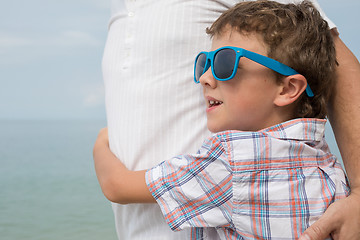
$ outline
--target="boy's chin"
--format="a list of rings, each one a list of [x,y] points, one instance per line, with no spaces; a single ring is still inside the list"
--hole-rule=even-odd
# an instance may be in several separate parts
[[[227,129],[218,125],[212,124],[208,122],[207,127],[210,132],[215,133],[227,130]]]

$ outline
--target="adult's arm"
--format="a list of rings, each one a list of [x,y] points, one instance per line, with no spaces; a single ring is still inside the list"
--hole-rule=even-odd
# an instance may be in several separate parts
[[[346,46],[342,41],[335,30],[333,30],[334,39],[339,66],[337,68],[337,79],[331,100],[329,103],[329,117],[335,136],[345,167],[350,184],[351,190],[351,194],[346,198],[338,201],[330,205],[330,206],[321,218],[309,228],[305,231],[300,240],[320,240],[324,239],[331,234],[334,239],[349,240],[360,239],[360,136],[360,66],[359,62],[351,51]]]

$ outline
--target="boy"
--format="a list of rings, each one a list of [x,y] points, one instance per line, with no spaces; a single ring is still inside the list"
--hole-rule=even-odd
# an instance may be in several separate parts
[[[203,238],[203,228],[215,227],[221,239],[290,239],[299,238],[301,233],[320,216],[332,202],[346,196],[349,191],[344,174],[335,157],[331,155],[323,138],[326,113],[326,105],[333,82],[336,63],[334,46],[327,24],[309,2],[285,5],[268,1],[240,3],[222,15],[207,31],[213,37],[212,52],[201,52],[196,58],[194,80],[202,85],[207,106],[208,129],[215,135],[205,141],[197,154],[177,156],[147,171],[129,171],[109,150],[106,130],[101,131],[94,147],[94,158],[97,175],[104,194],[111,201],[120,203],[155,202],[159,204],[169,226],[174,230],[193,228],[192,238]]]

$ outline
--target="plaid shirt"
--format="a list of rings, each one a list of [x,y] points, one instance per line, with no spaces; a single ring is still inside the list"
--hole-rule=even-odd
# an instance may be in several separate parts
[[[147,171],[146,180],[150,191],[159,204],[167,222],[172,230],[176,231],[186,228],[193,228],[192,239],[204,239],[204,227],[215,227],[221,239],[298,239],[302,232],[318,219],[332,202],[348,195],[349,191],[345,175],[335,156],[330,153],[327,145],[324,140],[325,120],[315,119],[296,119],[256,132],[226,131],[215,134],[204,142],[197,154],[178,156],[170,160],[166,161]]]

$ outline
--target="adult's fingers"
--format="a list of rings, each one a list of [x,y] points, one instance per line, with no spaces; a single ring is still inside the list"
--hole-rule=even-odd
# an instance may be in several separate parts
[[[313,224],[303,233],[299,239],[300,240],[323,240],[329,237],[331,233],[335,229],[333,219],[331,218],[332,212],[329,214],[325,214],[318,220]]]
[[[335,202],[329,206],[329,207],[321,218],[313,224],[304,232],[299,240],[323,240],[327,238],[331,235],[333,239],[350,240],[360,239],[360,195],[354,193],[353,191],[348,197]]]

